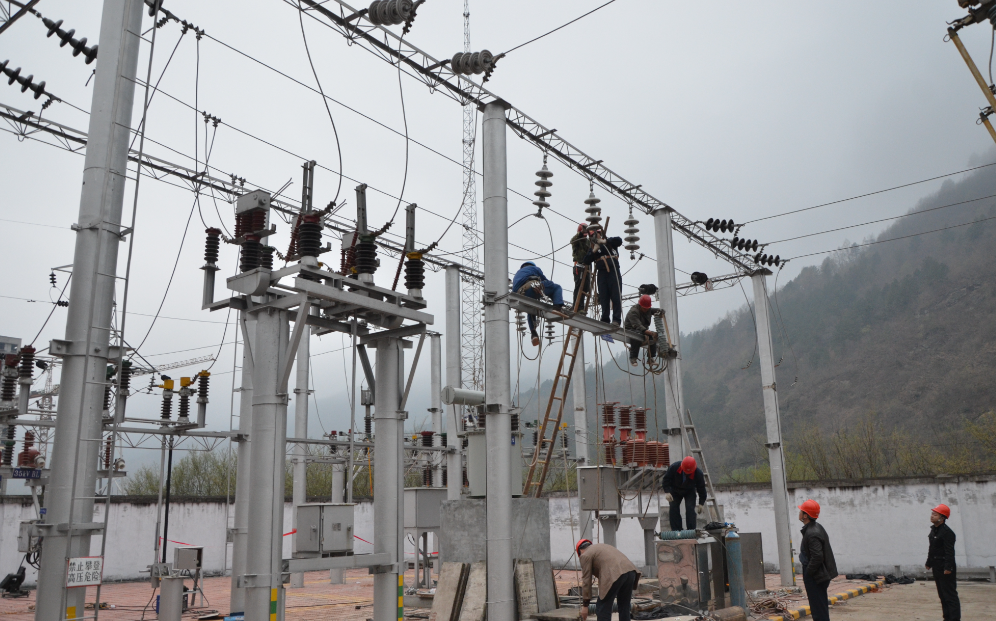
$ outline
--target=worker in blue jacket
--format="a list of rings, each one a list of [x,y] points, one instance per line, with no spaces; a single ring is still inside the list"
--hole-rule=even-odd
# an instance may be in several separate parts
[[[541,269],[532,262],[527,261],[520,266],[513,279],[512,291],[538,300],[544,295],[552,300],[554,310],[562,311],[564,306],[561,286],[546,278]],[[540,340],[536,330],[535,315],[527,314],[528,324],[534,346],[539,346]]]
[[[622,303],[621,298],[622,282],[620,268],[618,260],[618,248],[624,243],[620,237],[613,237],[605,238],[596,236],[592,241],[591,248],[583,260],[582,264],[592,264],[598,291],[598,297],[602,312],[600,320],[609,324],[611,310],[611,323],[617,326],[621,326],[622,320]]]

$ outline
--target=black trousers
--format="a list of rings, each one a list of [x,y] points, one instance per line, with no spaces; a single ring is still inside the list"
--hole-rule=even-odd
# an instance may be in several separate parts
[[[669,518],[670,526],[672,531],[682,531],[681,510],[680,506],[683,499],[685,504],[685,513],[687,529],[693,531],[696,527],[696,515],[695,508],[696,492],[694,488],[693,489],[684,491],[678,490],[674,490],[670,493],[674,499],[669,506]]]
[[[602,266],[596,270],[596,280],[598,291],[599,302],[601,306],[601,321],[608,323],[610,319],[610,308],[612,321],[621,325],[622,314],[621,290],[616,266],[613,264],[611,272]]]
[[[957,575],[955,570],[950,574],[945,575],[942,568],[934,567],[932,571],[938,595],[941,601],[943,616],[943,621],[961,621],[960,600],[957,591]]]
[[[637,571],[631,571],[619,577],[609,590],[607,594],[596,602],[596,613],[597,621],[611,621],[613,601],[617,602],[618,621],[631,621],[631,596],[636,585]]]
[[[830,581],[816,583],[810,578],[807,571],[808,565],[803,565],[803,579],[811,611],[812,621],[830,621],[829,612],[828,589]]]
[[[591,279],[590,270],[586,275],[586,266],[576,264],[573,266],[574,288],[574,299],[571,301],[575,311],[583,313],[586,309],[586,301]]]
[[[641,348],[643,344],[643,341],[630,340],[630,359],[638,359]],[[648,346],[648,354],[650,358],[657,358],[657,339],[650,339]]]

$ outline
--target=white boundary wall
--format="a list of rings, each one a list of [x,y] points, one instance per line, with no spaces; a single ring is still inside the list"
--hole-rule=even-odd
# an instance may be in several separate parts
[[[905,572],[921,572],[926,556],[930,509],[941,501],[953,508],[950,524],[958,536],[956,550],[959,567],[985,568],[996,565],[996,475],[836,482],[832,484],[790,484],[789,493],[793,508],[809,497],[822,504],[821,520],[830,536],[840,572],[875,573],[892,572],[897,564]],[[118,498],[111,505],[112,539],[107,543],[105,580],[140,580],[152,561],[156,518],[155,503],[144,499]],[[230,552],[225,540],[231,513],[223,500],[176,501],[171,506],[169,540],[204,547],[206,572],[216,574],[230,568]],[[742,532],[762,532],[766,569],[777,570],[771,491],[763,484],[719,486],[717,492],[727,520],[736,523]],[[16,551],[20,521],[35,517],[29,497],[6,497],[0,505],[0,577],[16,570],[24,555]],[[555,568],[568,563],[579,528],[576,497],[550,497],[551,551]],[[355,553],[373,552],[373,503],[361,502],[356,504],[354,521]],[[636,519],[623,519],[618,530],[617,545],[639,566],[643,565],[643,536]],[[657,494],[642,503],[648,516],[658,514]],[[638,498],[626,501],[623,512],[636,514]],[[285,505],[285,530],[290,531],[291,504]],[[103,521],[103,503],[98,503],[94,521]],[[34,584],[36,574],[29,566],[26,583]],[[290,557],[290,537],[285,537],[284,556]],[[94,537],[93,555],[99,553],[100,537]],[[406,557],[413,559],[412,545],[406,542]],[[797,550],[801,535],[793,533],[793,542]],[[601,536],[597,524],[594,529],[596,540]],[[172,549],[168,550],[167,561],[172,562]]]

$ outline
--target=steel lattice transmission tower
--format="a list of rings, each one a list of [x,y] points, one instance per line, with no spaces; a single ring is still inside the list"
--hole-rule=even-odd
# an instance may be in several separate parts
[[[463,194],[461,211],[463,215],[463,243],[461,257],[463,265],[474,270],[481,270],[479,250],[484,242],[477,226],[476,175],[474,166],[476,135],[476,109],[472,102],[466,102],[463,106]],[[481,306],[483,297],[483,284],[475,279],[464,278],[462,283],[461,300],[461,376],[463,386],[475,389],[483,389],[483,340]],[[471,53],[469,0],[464,0],[464,52]]]

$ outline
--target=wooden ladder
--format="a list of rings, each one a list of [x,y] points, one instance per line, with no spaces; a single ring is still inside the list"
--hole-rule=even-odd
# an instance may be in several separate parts
[[[532,493],[536,497],[540,497],[543,487],[556,446],[557,434],[562,420],[566,396],[569,389],[578,350],[583,332],[578,328],[570,327],[564,342],[562,353],[557,368],[544,417],[537,434],[537,441],[525,481],[523,496],[528,496]],[[565,362],[566,358],[571,358],[565,372]],[[553,424],[548,438],[547,431]],[[537,474],[537,465],[542,467]]]
[[[707,489],[708,495],[707,501],[711,507],[712,521],[720,521],[719,510],[712,481],[708,471],[706,463],[696,429],[693,423],[690,411],[686,409],[685,416],[687,423],[682,420],[682,428],[685,444],[701,469],[703,474]]]

